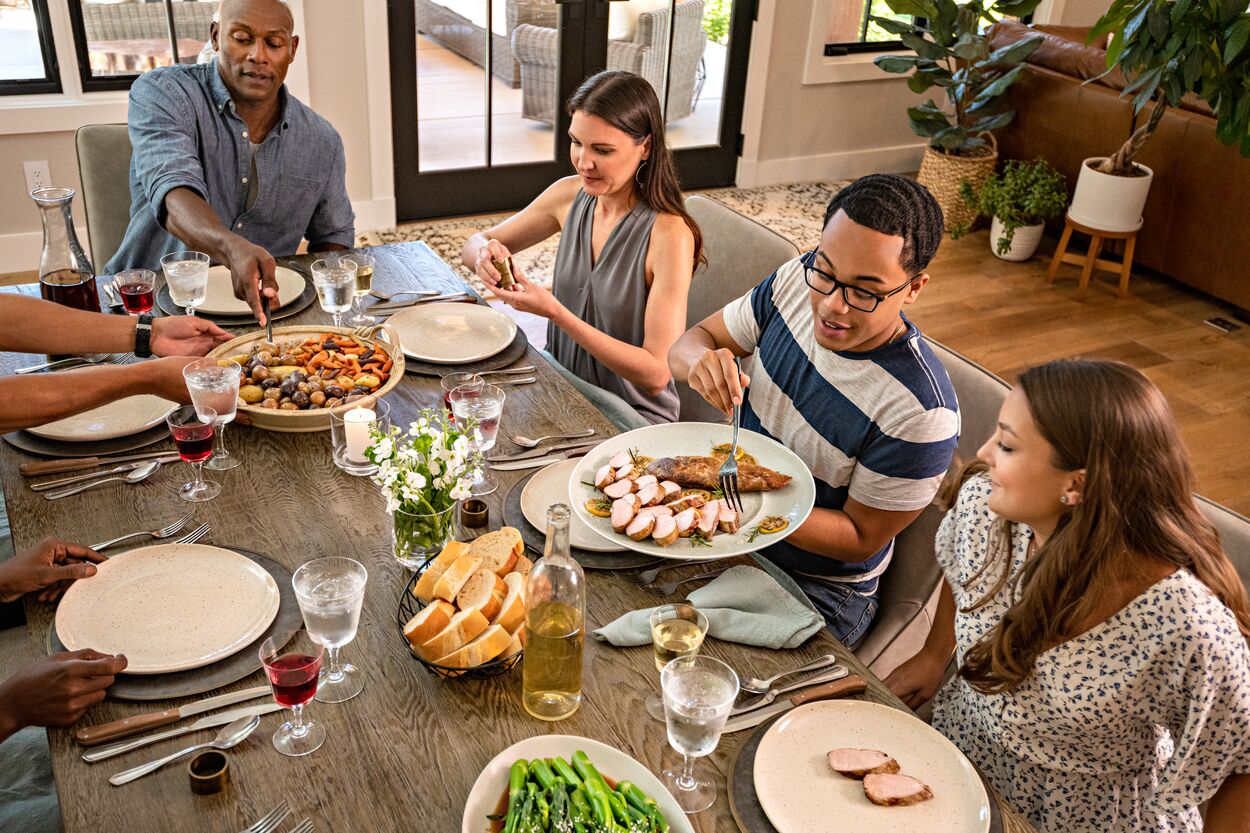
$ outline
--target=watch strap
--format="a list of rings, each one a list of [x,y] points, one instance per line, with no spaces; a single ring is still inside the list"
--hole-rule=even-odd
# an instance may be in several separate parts
[[[154,320],[150,314],[143,314],[138,317],[135,339],[135,347],[134,352],[137,357],[146,358],[152,356],[151,347],[152,321]]]

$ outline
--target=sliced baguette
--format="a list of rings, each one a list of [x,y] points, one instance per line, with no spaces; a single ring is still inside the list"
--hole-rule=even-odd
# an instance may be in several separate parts
[[[460,649],[483,633],[489,626],[488,620],[475,608],[457,612],[442,631],[416,648],[418,654],[428,661],[433,662]]]
[[[527,583],[528,577],[533,566],[533,562],[523,554],[518,556],[513,572],[518,572]]]
[[[494,620],[501,609],[503,600],[508,590],[503,579],[487,569],[479,568],[469,578],[456,596],[456,606],[461,609],[477,608],[488,620]]]
[[[504,577],[503,581],[506,588],[506,594],[496,615],[491,623],[500,625],[511,634],[515,634],[522,625],[525,618],[525,606],[524,597],[525,577],[518,572],[513,572]]]
[[[502,577],[512,570],[518,557],[524,550],[524,543],[519,531],[514,528],[505,526],[499,530],[480,536],[471,543],[468,555],[481,560],[481,566]]]
[[[438,665],[450,668],[474,668],[495,658],[508,649],[512,641],[512,636],[500,626],[494,624],[472,641],[455,651],[434,661]]]
[[[451,541],[443,549],[430,563],[413,589],[414,596],[427,604],[434,599],[434,587],[445,571],[463,555],[468,552],[469,544],[457,541]]]
[[[453,605],[441,600],[436,600],[413,616],[404,627],[403,632],[405,636],[415,648],[428,641],[447,627],[456,611]]]
[[[523,641],[522,643],[523,627],[517,633],[512,635],[509,646],[502,652],[498,658],[502,660],[508,659],[523,650]]]
[[[435,597],[451,602],[455,600],[456,596],[469,579],[481,566],[479,560],[469,555],[464,555],[447,568],[435,584],[433,591]]]

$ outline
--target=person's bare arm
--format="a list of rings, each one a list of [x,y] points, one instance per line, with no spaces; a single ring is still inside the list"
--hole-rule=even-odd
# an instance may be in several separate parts
[[[503,260],[512,254],[527,249],[560,231],[564,217],[577,191],[579,177],[571,176],[557,181],[547,188],[525,208],[493,227],[471,235],[462,248],[462,262],[465,267],[477,273],[492,288],[498,285],[500,275],[490,262],[491,258]]]
[[[0,350],[13,352],[82,354],[130,352],[135,348],[136,319],[130,316],[108,315],[74,309],[50,302],[25,296],[5,293],[0,295]],[[230,334],[208,320],[192,316],[164,316],[153,320],[151,347],[155,355],[203,355],[215,346],[231,339]]]
[[[808,552],[845,562],[857,563],[865,561],[879,551],[922,512],[924,508],[911,511],[891,511],[872,508],[849,497],[842,510],[814,508],[807,520],[788,536],[787,542]]]
[[[938,605],[933,625],[920,651],[904,662],[886,677],[885,684],[912,709],[918,708],[933,697],[941,686],[946,669],[955,650],[955,605],[949,583],[943,578],[941,585]]]
[[[752,354],[732,339],[725,324],[723,310],[718,310],[684,333],[669,351],[668,362],[674,378],[685,380],[690,387],[727,415],[731,412],[733,403],[741,404],[743,391],[749,384],[749,375],[735,372],[734,358],[744,358]]]
[[[1250,833],[1250,774],[1238,774],[1227,777],[1208,805],[1204,825],[1205,833]]]

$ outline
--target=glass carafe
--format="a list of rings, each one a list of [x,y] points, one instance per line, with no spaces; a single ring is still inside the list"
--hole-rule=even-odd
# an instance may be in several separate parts
[[[99,313],[100,307],[93,269],[78,240],[73,221],[71,204],[76,192],[70,188],[48,187],[33,190],[30,195],[40,209],[43,231],[43,246],[39,267],[42,298],[70,307]]]
[[[582,680],[585,628],[585,577],[582,567],[571,557],[569,545],[570,510],[566,504],[555,504],[548,509],[545,552],[532,569],[527,583],[526,606],[526,645],[523,657],[523,706],[530,715],[543,720],[556,721],[571,716],[579,707],[582,695]]]

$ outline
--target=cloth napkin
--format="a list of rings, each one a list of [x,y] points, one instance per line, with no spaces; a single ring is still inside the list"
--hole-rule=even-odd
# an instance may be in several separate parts
[[[690,593],[687,601],[706,615],[709,624],[708,635],[721,640],[775,649],[798,647],[825,625],[824,619],[801,593],[797,596],[762,569],[739,565],[731,568],[706,585]],[[621,647],[646,645],[652,642],[649,618],[653,609],[642,609],[627,613],[591,634],[597,639]]]

